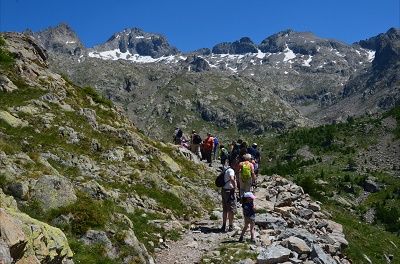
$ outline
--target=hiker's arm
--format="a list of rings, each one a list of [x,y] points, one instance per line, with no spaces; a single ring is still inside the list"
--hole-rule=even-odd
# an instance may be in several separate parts
[[[237,185],[236,183],[235,176],[235,171],[233,170],[231,170],[229,170],[234,172],[232,173],[230,173],[230,181],[233,187],[233,191],[235,190]]]
[[[254,166],[255,165],[251,164],[251,169],[252,183],[256,183],[256,176],[254,172]]]

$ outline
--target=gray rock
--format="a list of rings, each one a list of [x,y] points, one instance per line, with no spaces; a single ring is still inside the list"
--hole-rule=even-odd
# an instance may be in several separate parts
[[[35,184],[33,184],[30,191],[30,195],[31,199],[37,200],[40,204],[44,211],[46,211],[60,207],[69,205],[73,203],[77,200],[75,193],[74,187],[70,181],[65,178],[61,177],[57,177],[52,175],[44,175],[37,180]]]
[[[291,250],[292,250],[300,254],[307,254],[307,255],[311,252],[311,248],[307,245],[305,241],[297,237],[292,236],[282,242],[283,244],[281,245],[284,245]]]
[[[336,264],[336,262],[331,256],[324,252],[322,248],[320,246],[316,245],[314,245],[314,247],[310,255],[310,256],[315,263],[322,264]]]
[[[89,230],[81,239],[82,242],[86,245],[93,246],[98,245],[100,244],[104,246],[105,254],[107,256],[112,259],[114,259],[118,256],[116,248],[115,249],[113,245],[105,232],[101,231]]]
[[[272,228],[276,230],[282,229],[286,227],[287,227],[287,223],[284,219],[276,217],[273,217],[266,214],[261,214],[257,215],[256,213],[256,216],[255,221],[256,225],[267,228]]]
[[[265,250],[260,253],[257,257],[257,263],[260,264],[268,264],[281,263],[289,260],[290,255],[292,251],[280,245],[272,245]]]
[[[27,195],[29,191],[29,187],[27,182],[23,181],[17,181],[10,183],[7,187],[7,194],[9,194],[20,199],[25,200],[27,199]]]

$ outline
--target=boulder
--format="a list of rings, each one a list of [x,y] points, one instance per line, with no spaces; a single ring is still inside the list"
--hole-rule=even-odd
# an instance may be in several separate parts
[[[282,263],[289,260],[290,255],[292,251],[280,245],[272,245],[265,250],[260,253],[257,257],[257,263],[260,264],[269,264]]]

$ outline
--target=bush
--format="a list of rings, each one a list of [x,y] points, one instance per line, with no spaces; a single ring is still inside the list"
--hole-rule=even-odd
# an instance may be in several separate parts
[[[100,96],[92,87],[86,86],[88,87],[83,88],[83,92],[88,95],[91,96],[94,102],[103,104],[108,106],[111,107],[113,106],[112,102],[105,99],[101,97]]]
[[[51,219],[61,215],[72,214],[71,227],[71,232],[76,235],[82,235],[86,233],[89,229],[94,228],[100,228],[104,226],[106,222],[108,213],[104,211],[102,204],[98,201],[93,200],[86,194],[78,193],[78,197],[77,201],[73,204],[68,206],[59,208],[55,210],[50,211],[47,217]]]
[[[9,55],[9,53],[5,50],[3,48],[6,44],[5,40],[0,36],[0,65],[7,66],[9,66],[14,62],[14,58],[13,57]]]
[[[399,211],[395,208],[393,207],[387,208],[382,204],[378,203],[376,207],[376,221],[382,222],[385,226],[386,230],[392,232],[399,232],[400,230],[400,215]]]

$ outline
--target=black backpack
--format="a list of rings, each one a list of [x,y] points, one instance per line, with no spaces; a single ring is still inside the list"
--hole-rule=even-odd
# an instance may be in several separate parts
[[[181,138],[183,134],[182,130],[180,129],[179,129],[176,136],[177,138]]]
[[[200,144],[202,141],[201,137],[197,134],[195,134],[193,138],[193,143],[196,144]]]
[[[226,171],[229,167],[227,168],[220,173],[216,178],[215,181],[215,185],[218,187],[223,187],[229,180],[225,182],[224,176]]]

